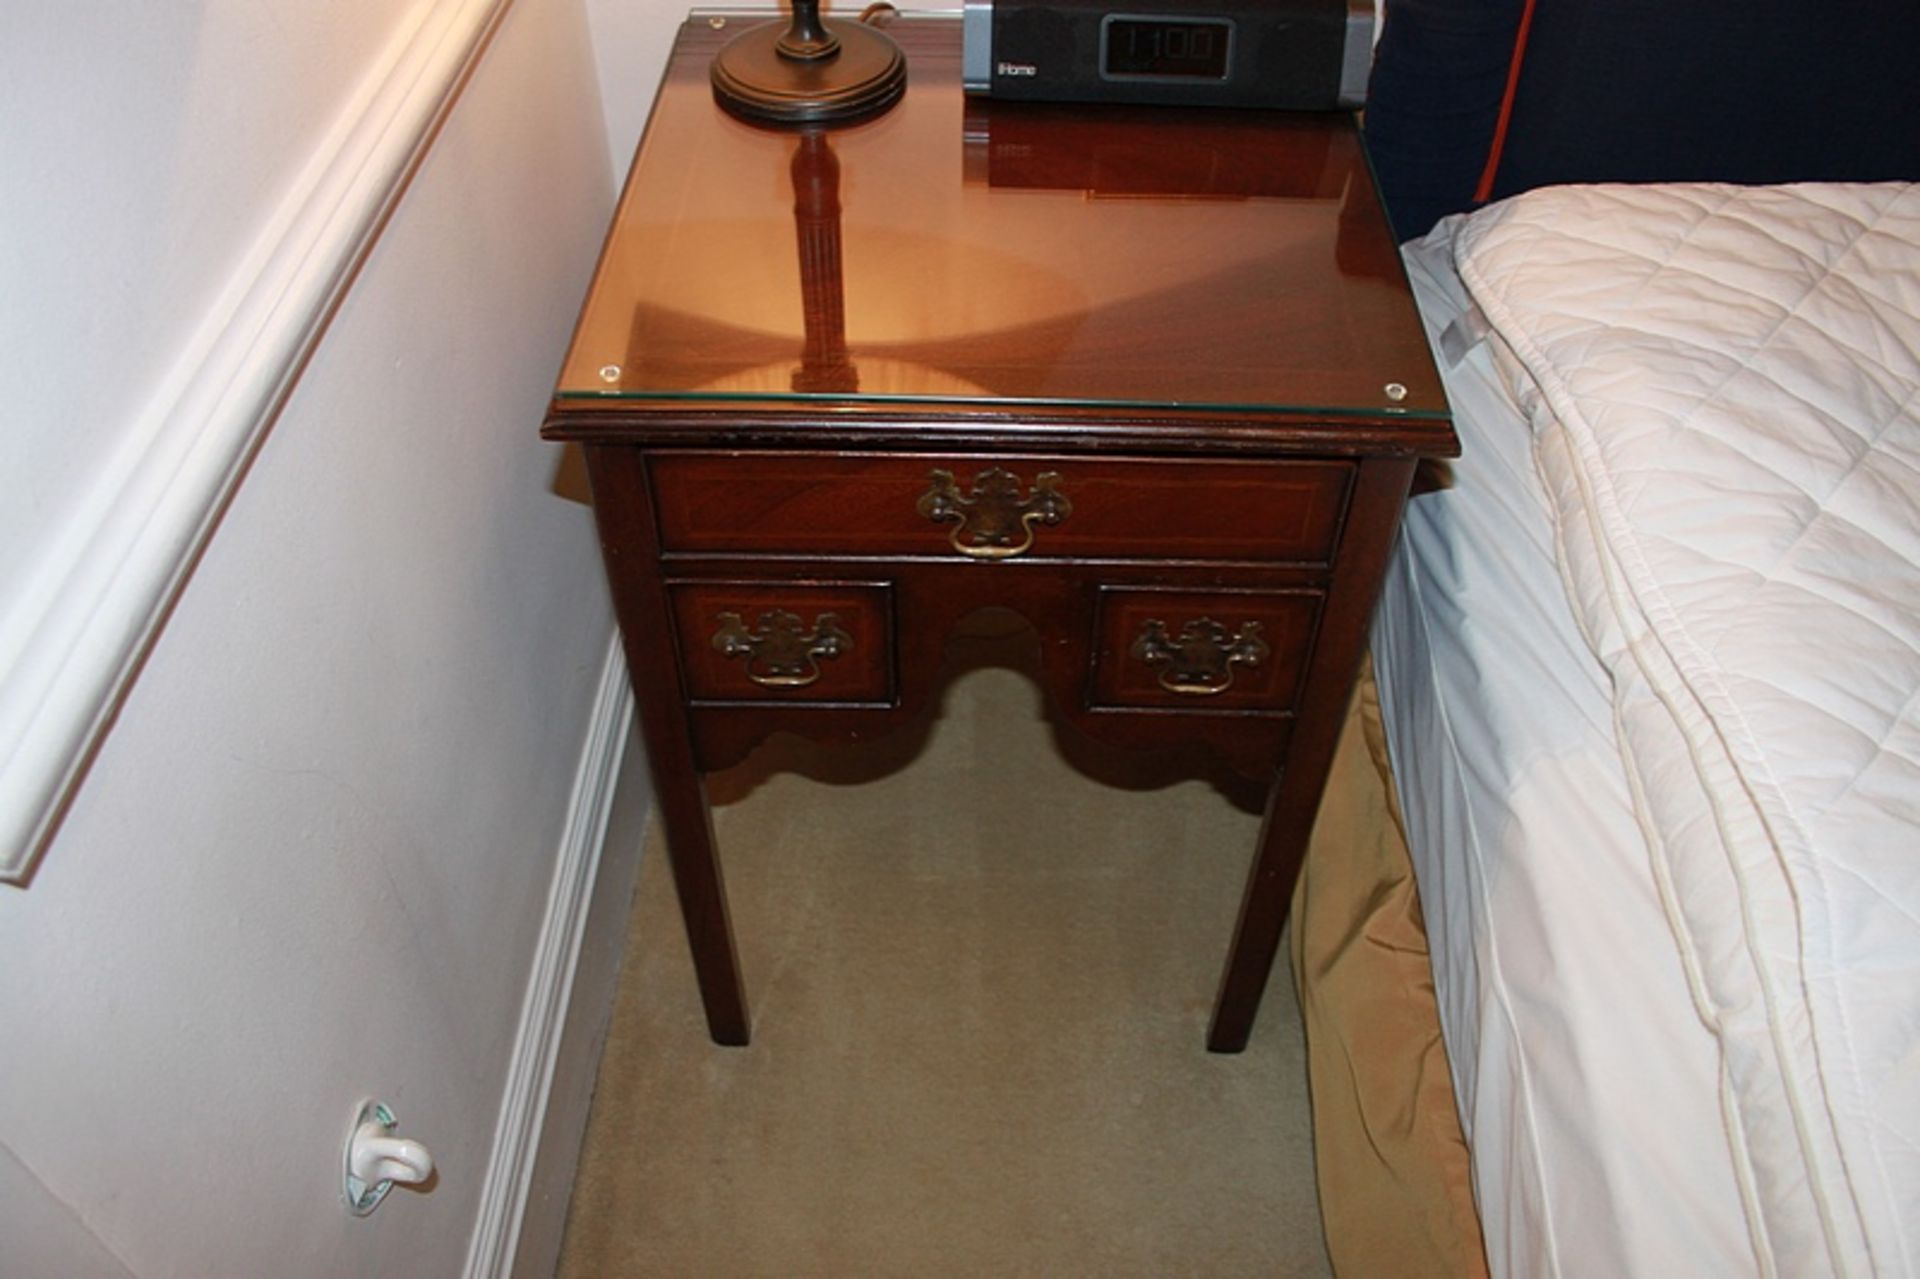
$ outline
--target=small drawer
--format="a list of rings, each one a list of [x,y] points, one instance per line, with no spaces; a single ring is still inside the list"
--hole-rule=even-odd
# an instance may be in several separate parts
[[[668,586],[677,630],[684,688],[693,702],[785,701],[890,704],[893,695],[890,591],[887,585],[771,582],[670,582]]]
[[[1102,588],[1096,625],[1097,649],[1090,702],[1097,707],[1161,707],[1200,712],[1212,711],[1290,713],[1296,702],[1320,614],[1322,597],[1319,591],[1187,591],[1131,588]]]
[[[1317,565],[1330,562],[1351,483],[1353,465],[1341,459],[1238,461],[1043,456],[669,452],[650,459],[662,548],[669,554],[828,554],[995,559],[1080,557],[1140,560],[1198,560]]]

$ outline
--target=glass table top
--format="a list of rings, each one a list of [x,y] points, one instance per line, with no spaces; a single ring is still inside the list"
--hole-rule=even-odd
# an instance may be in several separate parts
[[[1374,196],[1359,136],[1349,116],[1237,111],[991,103],[961,93],[959,21],[952,15],[906,15],[888,28],[908,56],[908,92],[889,113],[852,125],[802,131],[747,125],[717,107],[708,84],[708,59],[745,25],[767,16],[696,16],[683,28],[558,383],[559,399],[669,403],[1034,405],[1445,418],[1446,405],[1390,231]]]

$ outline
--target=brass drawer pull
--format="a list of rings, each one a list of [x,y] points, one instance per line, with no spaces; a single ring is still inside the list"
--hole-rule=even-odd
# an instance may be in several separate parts
[[[800,688],[814,683],[820,676],[819,660],[833,658],[853,649],[852,637],[839,626],[837,615],[828,612],[817,615],[812,631],[803,631],[800,616],[776,609],[762,614],[755,629],[748,631],[739,613],[725,612],[718,614],[720,628],[712,638],[712,646],[726,657],[745,657],[747,677],[760,686],[778,689]]]
[[[1177,639],[1170,639],[1164,622],[1149,619],[1130,650],[1132,656],[1151,665],[1165,666],[1159,675],[1159,684],[1170,693],[1191,696],[1215,696],[1232,687],[1235,665],[1256,666],[1270,655],[1270,648],[1261,637],[1261,624],[1248,621],[1230,638],[1226,627],[1205,617],[1186,623]]]
[[[962,494],[951,471],[936,469],[931,472],[932,487],[918,500],[917,512],[935,523],[954,522],[949,541],[957,552],[978,559],[1005,559],[1022,555],[1034,545],[1036,524],[1058,525],[1072,512],[1071,502],[1055,488],[1061,478],[1054,471],[1037,474],[1031,497],[1023,497],[1020,477],[996,466],[975,476],[971,493]]]

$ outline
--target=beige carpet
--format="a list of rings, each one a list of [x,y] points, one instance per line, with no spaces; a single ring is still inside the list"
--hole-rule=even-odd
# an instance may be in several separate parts
[[[926,738],[848,754],[778,740],[741,768],[713,779],[717,827],[753,1014],[754,1045],[726,1050],[708,1042],[656,828],[644,857],[624,977],[587,1134],[560,1271],[565,1277],[1140,1276],[1328,1276],[1317,1212],[1299,1015],[1285,967],[1276,971],[1248,1052],[1230,1057],[1205,1053],[1202,1039],[1258,822],[1202,781],[1146,790],[1092,782],[1061,761],[1028,678],[987,664],[1021,651],[1018,640],[963,640],[960,673]]]

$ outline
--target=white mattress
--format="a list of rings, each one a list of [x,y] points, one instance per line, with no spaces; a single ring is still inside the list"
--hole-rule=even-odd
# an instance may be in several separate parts
[[[1465,452],[1451,489],[1414,500],[1376,625],[1375,657],[1435,955],[1435,972],[1491,1258],[1499,1274],[1912,1274],[1906,1220],[1920,1214],[1912,1171],[1920,1049],[1920,858],[1910,746],[1920,677],[1913,457],[1915,349],[1912,231],[1912,192],[1864,189],[1579,188],[1540,192],[1443,226],[1408,255],[1436,339],[1469,304],[1457,265],[1496,331],[1447,372]],[[1786,629],[1812,593],[1841,634],[1813,640]]]

